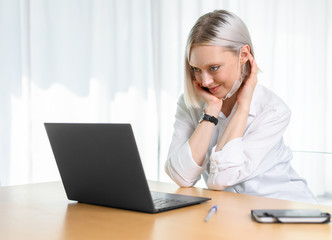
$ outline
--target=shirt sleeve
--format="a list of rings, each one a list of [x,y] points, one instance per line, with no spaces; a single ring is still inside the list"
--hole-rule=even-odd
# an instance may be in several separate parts
[[[290,121],[290,110],[284,106],[279,106],[277,107],[272,107],[260,113],[247,127],[243,137],[234,139],[226,144],[222,150],[216,152],[215,150],[216,146],[213,147],[210,158],[210,173],[207,184],[209,188],[217,190],[222,190],[229,186],[237,184],[253,177],[256,170],[263,160],[274,147],[282,140],[282,136]]]
[[[194,114],[191,114],[185,105],[184,100],[182,95],[179,100],[175,117],[174,130],[172,141],[169,149],[168,156],[167,160],[165,164],[165,171],[173,181],[182,187],[189,187],[194,185],[200,178],[201,173],[205,170],[207,164],[203,163],[203,166],[200,166],[194,161],[189,144],[189,139],[195,130],[195,126],[194,122],[196,121]],[[208,156],[206,156],[206,160],[208,160]]]

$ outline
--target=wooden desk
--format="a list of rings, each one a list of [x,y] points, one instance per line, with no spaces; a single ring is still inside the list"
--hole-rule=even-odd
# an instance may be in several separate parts
[[[194,188],[179,188],[175,185],[166,183],[149,182],[151,190],[200,196],[211,197],[212,200],[202,204],[157,214],[149,214],[78,203],[67,200],[62,183],[56,182],[7,187],[0,187],[0,239],[11,240],[31,239],[35,240],[70,239],[80,240],[85,239],[93,240],[100,239],[114,239],[119,240],[126,239],[165,239],[169,240],[184,239],[194,240],[199,239],[239,239],[243,240],[252,239],[302,239],[318,240],[332,239],[332,228],[331,223],[327,224],[260,224],[253,221],[250,216],[250,210],[254,208],[314,208],[332,213],[332,207],[317,205],[312,205],[260,197]],[[204,219],[210,207],[217,203],[219,208],[217,213],[206,223]]]

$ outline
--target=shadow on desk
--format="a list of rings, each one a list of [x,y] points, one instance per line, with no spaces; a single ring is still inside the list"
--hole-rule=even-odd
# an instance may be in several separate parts
[[[181,229],[187,224],[194,226],[198,224],[204,224],[203,220],[207,211],[201,212],[199,210],[201,206],[197,205],[155,214],[152,214],[112,208],[80,203],[72,203],[68,205],[63,225],[61,237],[63,239],[149,239],[172,239],[168,237],[176,233],[176,239],[188,239],[181,233]],[[204,232],[196,232],[191,239],[204,239]],[[196,238],[198,233],[202,238]],[[206,211],[210,207],[206,205]],[[190,218],[192,222],[188,221]],[[179,224],[181,222],[185,225]]]

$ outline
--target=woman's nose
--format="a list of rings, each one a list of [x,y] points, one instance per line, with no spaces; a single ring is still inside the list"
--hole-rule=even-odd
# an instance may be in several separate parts
[[[202,82],[202,86],[204,87],[208,87],[212,82],[213,84],[213,79],[211,75],[207,73],[202,72],[201,76]]]

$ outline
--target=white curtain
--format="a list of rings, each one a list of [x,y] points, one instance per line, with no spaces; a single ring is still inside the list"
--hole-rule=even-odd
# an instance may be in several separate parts
[[[262,71],[259,75],[259,82],[273,90],[288,104],[292,111],[292,119],[284,140],[296,152],[332,152],[332,98],[329,93],[332,89],[332,16],[332,3],[327,0],[269,0],[253,0],[117,0],[0,0],[0,178],[3,185],[58,180],[59,176],[43,125],[44,122],[132,122],[147,178],[169,181],[163,170],[171,137],[177,99],[183,91],[183,64],[184,48],[189,30],[200,15],[215,9],[226,9],[234,12],[246,22],[252,37],[257,63]],[[309,180],[316,195],[332,192],[329,168],[332,160],[329,154],[315,155],[305,162],[301,154],[294,154],[294,167]]]

